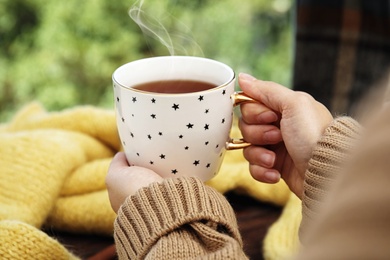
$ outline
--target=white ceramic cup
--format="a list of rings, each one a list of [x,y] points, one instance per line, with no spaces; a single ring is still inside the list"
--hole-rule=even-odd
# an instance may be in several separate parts
[[[204,181],[210,179],[217,174],[221,165],[226,149],[242,148],[249,145],[240,141],[232,143],[229,135],[232,124],[234,105],[248,99],[243,95],[235,93],[235,73],[230,67],[220,62],[205,58],[186,56],[166,56],[149,58],[138,60],[122,65],[113,74],[113,82],[118,131],[129,164],[145,167],[153,170],[164,178],[184,176],[195,176]],[[190,80],[207,82],[214,84],[214,88],[198,92],[175,94],[155,93],[138,90],[133,87],[143,83],[167,80]]]

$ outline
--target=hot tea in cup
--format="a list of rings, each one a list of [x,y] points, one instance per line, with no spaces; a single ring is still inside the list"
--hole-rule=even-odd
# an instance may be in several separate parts
[[[153,170],[163,177],[195,176],[205,181],[216,175],[221,165],[225,153],[233,118],[233,108],[235,101],[235,74],[230,67],[220,62],[205,58],[185,56],[170,56],[143,59],[128,63],[118,68],[113,75],[113,81],[118,130],[127,159],[130,165],[142,166]]]

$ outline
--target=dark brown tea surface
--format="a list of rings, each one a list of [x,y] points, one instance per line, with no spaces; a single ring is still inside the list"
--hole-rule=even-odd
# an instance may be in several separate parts
[[[159,81],[149,82],[137,85],[132,88],[148,92],[159,93],[177,94],[182,93],[189,93],[202,91],[217,87],[215,84],[200,81],[186,80],[168,80],[164,81]]]

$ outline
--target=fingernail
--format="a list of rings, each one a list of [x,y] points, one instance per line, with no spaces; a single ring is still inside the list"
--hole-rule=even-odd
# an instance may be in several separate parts
[[[240,73],[239,76],[240,79],[248,81],[252,81],[256,80],[256,78],[248,74],[244,73]]]
[[[263,166],[268,167],[272,167],[274,163],[274,156],[268,153],[264,153],[260,155],[260,159],[263,164]]]
[[[271,130],[269,131],[264,133],[263,137],[264,141],[268,142],[269,143],[273,143],[278,142],[282,140],[282,136],[280,130]]]
[[[271,183],[275,183],[279,182],[279,181],[281,177],[279,173],[274,171],[268,171],[264,173],[264,178],[265,178],[267,182]]]
[[[265,124],[272,123],[278,120],[278,117],[276,113],[272,111],[267,111],[260,113],[257,117],[257,122]]]

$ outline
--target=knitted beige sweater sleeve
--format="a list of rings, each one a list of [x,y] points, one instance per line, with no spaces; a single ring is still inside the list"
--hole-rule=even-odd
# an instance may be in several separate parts
[[[390,199],[390,107],[389,103],[374,113],[370,113],[369,121],[365,121],[364,129],[349,162],[335,181],[324,200],[315,220],[305,231],[303,248],[296,259],[302,260],[315,259],[390,259],[390,209],[389,205]]]
[[[115,224],[115,231],[114,236],[119,259],[187,259],[191,258],[204,259],[247,259],[242,248],[242,241],[238,229],[234,212],[223,195],[194,178],[181,178],[177,179],[167,179],[162,183],[155,183],[138,191],[136,195],[128,197],[120,209]]]
[[[340,117],[335,119],[327,129],[315,148],[309,163],[308,168],[305,174],[304,186],[304,192],[302,200],[302,221],[300,227],[299,233],[301,241],[305,243],[304,238],[304,234],[311,224],[317,217],[318,212],[322,205],[325,198],[337,177],[341,173],[341,169],[347,161],[360,135],[361,129],[360,125],[356,121],[349,117]]]
[[[186,259],[190,258],[209,259],[248,259],[242,248],[242,242],[233,210],[223,195],[194,178],[180,178],[178,179],[167,179],[161,184],[156,183],[146,188],[142,189],[135,195],[128,198],[119,210],[115,223],[114,234],[119,259]],[[360,125],[352,119],[347,117],[343,117],[335,120],[326,130],[322,138],[313,152],[306,175],[304,186],[305,190],[303,200],[303,218],[300,232],[305,231],[310,222],[317,217],[318,209],[322,203],[322,199],[327,192],[337,175],[338,170],[346,160],[355,140],[359,134]]]

